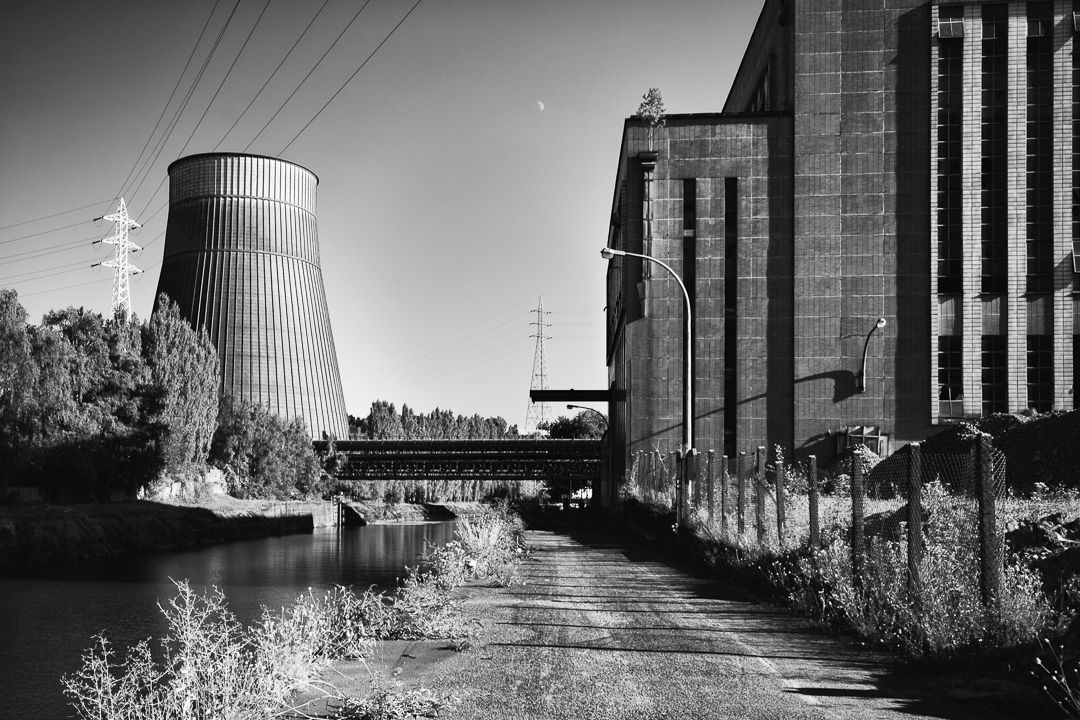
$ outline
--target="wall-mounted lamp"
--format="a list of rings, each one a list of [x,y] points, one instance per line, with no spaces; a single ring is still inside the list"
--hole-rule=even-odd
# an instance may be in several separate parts
[[[866,367],[868,346],[871,338],[877,330],[885,327],[887,323],[886,319],[882,317],[878,319],[868,334],[864,343],[862,358],[861,369],[856,379],[856,393],[863,393],[865,390],[865,383]]]

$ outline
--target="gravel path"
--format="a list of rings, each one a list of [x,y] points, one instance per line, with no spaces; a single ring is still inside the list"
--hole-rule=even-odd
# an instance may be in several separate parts
[[[806,622],[676,568],[641,547],[615,542],[605,535],[578,532],[572,535],[529,531],[533,555],[522,567],[523,584],[501,589],[471,588],[466,591],[465,615],[482,618],[486,629],[476,648],[457,653],[436,642],[389,645],[375,665],[407,687],[422,686],[455,700],[444,716],[448,718],[693,718],[876,719],[1041,717],[1021,688],[975,677],[941,677],[897,671],[894,659],[814,630]]]

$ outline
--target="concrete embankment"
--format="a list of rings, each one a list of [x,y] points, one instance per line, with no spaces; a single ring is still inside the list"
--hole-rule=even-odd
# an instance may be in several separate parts
[[[53,506],[43,505],[0,508],[0,569],[8,570],[45,564],[75,561],[91,557],[180,548],[245,539],[310,531],[314,527],[312,514],[294,514],[275,516],[258,513],[232,515],[220,514],[205,508],[178,506],[147,502],[130,502],[104,505]]]
[[[297,502],[243,501],[219,497],[207,506],[181,505],[144,501],[63,506],[39,505],[0,507],[0,572],[47,564],[77,561],[85,558],[191,547],[294,533],[311,532],[313,528],[336,525],[338,508],[334,502]],[[469,512],[467,508],[451,504],[443,506],[413,506],[353,505],[352,518],[346,518],[347,524],[451,519]]]

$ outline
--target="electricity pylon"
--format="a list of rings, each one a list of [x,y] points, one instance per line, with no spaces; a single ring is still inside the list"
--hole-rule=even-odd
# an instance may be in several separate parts
[[[113,317],[122,315],[125,321],[130,319],[131,312],[129,279],[131,274],[142,272],[138,268],[130,264],[128,257],[129,252],[143,249],[128,239],[128,230],[142,226],[129,217],[124,199],[120,197],[117,212],[103,216],[103,220],[114,222],[114,234],[100,241],[115,246],[114,258],[100,264],[114,269],[112,297]]]
[[[545,354],[545,341],[552,338],[545,335],[545,329],[551,325],[544,322],[544,316],[550,313],[543,311],[542,297],[539,297],[536,311],[536,320],[529,324],[536,326],[536,333],[530,336],[536,338],[534,357],[530,390],[548,390]],[[524,428],[525,435],[535,431],[548,420],[548,411],[547,404],[542,402],[529,402]]]

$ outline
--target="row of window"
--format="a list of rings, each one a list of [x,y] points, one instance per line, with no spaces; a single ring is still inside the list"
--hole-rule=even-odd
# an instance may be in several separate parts
[[[1003,335],[982,336],[980,357],[982,405],[978,414],[986,415],[1008,411],[1007,337]],[[938,337],[939,416],[943,418],[961,418],[970,414],[965,411],[963,389],[962,348],[963,336],[943,335]],[[1026,406],[1041,412],[1051,411],[1053,403],[1053,351],[1051,335],[1028,335],[1026,339],[1026,377],[1027,391]],[[1074,337],[1074,364],[1080,357],[1080,334]]]

